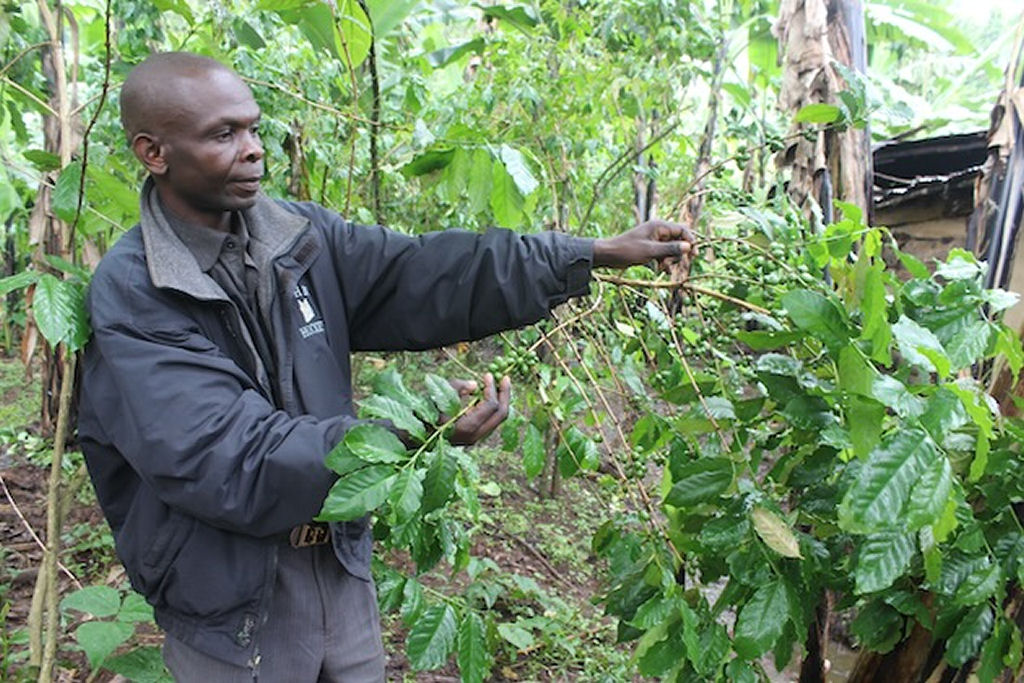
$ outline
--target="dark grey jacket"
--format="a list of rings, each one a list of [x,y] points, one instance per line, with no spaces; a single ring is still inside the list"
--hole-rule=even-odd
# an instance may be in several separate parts
[[[258,293],[273,346],[274,368],[262,368],[236,309],[218,285],[203,272],[160,213],[151,183],[146,183],[141,224],[125,234],[103,259],[94,275],[88,299],[93,335],[84,357],[78,433],[95,489],[132,584],[154,606],[157,623],[183,642],[214,657],[246,666],[254,654],[274,583],[277,549],[288,530],[315,517],[334,478],[322,459],[354,423],[349,356],[355,350],[425,349],[476,338],[539,320],[555,305],[588,291],[592,242],[559,234],[521,235],[500,229],[481,234],[451,230],[412,238],[380,227],[356,226],[317,205],[261,200],[244,214],[251,240],[250,252],[269,274]],[[352,575],[369,580],[371,538],[365,522],[334,526],[333,541],[339,560]]]

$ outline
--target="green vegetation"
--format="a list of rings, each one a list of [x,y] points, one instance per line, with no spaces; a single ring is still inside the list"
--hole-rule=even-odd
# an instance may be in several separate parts
[[[136,221],[140,170],[123,143],[114,100],[126,70],[154,49],[186,49],[218,57],[248,78],[262,108],[268,195],[317,201],[354,219],[416,233],[448,226],[482,229],[489,225],[600,236],[622,230],[654,203],[655,215],[693,220],[702,251],[684,283],[642,267],[594,281],[592,295],[531,328],[441,355],[358,358],[362,415],[389,418],[422,444],[411,450],[380,428],[354,429],[326,460],[341,477],[324,506],[325,519],[351,519],[373,511],[381,559],[375,566],[389,643],[414,671],[442,668],[475,682],[489,677],[620,681],[636,675],[675,681],[757,681],[820,650],[811,633],[819,612],[851,623],[852,644],[864,652],[896,652],[922,631],[949,668],[965,667],[984,680],[1021,673],[1021,632],[1013,618],[1024,574],[1024,529],[1014,508],[1024,497],[1019,451],[1024,422],[1003,417],[989,393],[995,366],[1017,375],[1024,360],[1017,335],[999,321],[1014,296],[980,286],[986,265],[959,249],[942,262],[924,264],[900,250],[886,229],[864,224],[862,208],[839,202],[835,222],[795,208],[773,157],[791,138],[792,119],[776,107],[781,78],[771,26],[780,4],[769,0],[514,2],[256,0],[226,3],[81,0],[58,8],[44,0],[0,9],[0,213],[7,277],[0,280],[3,352],[12,356],[25,340],[48,386],[25,385],[20,364],[0,361],[0,456],[22,467],[52,466],[49,509],[58,511],[81,481],[78,456],[64,457],[76,356],[89,335],[81,300],[96,258]],[[984,128],[1009,49],[1008,10],[975,27],[932,2],[866,2],[869,68],[864,76],[838,66],[840,97],[800,109],[801,135],[868,127],[875,137]],[[0,678],[42,679],[72,658],[94,678],[106,669],[146,681],[165,675],[148,635],[151,617],[119,577],[108,581],[104,569],[114,565],[109,534],[95,517],[61,526],[32,514],[41,535],[63,540],[62,562],[95,585],[58,597],[55,542],[43,560],[35,619],[11,624],[12,576],[0,574]],[[496,438],[504,452],[461,451],[427,426],[460,409],[443,377],[478,376],[488,370],[513,376],[516,410]]]

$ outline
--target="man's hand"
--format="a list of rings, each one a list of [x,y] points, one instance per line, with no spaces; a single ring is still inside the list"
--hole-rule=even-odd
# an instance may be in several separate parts
[[[644,264],[653,260],[658,261],[661,268],[667,271],[672,265],[691,258],[694,254],[695,237],[688,228],[680,224],[657,220],[653,220],[641,224],[628,231],[611,238],[602,238],[595,240],[593,247],[593,266],[620,268]]]
[[[485,438],[508,416],[511,391],[511,381],[507,376],[502,378],[496,389],[493,374],[487,372],[484,376],[484,387],[482,400],[457,419],[448,440],[455,445],[472,445]],[[461,397],[466,397],[476,391],[477,383],[473,381],[459,380],[451,380],[451,384],[458,392]]]

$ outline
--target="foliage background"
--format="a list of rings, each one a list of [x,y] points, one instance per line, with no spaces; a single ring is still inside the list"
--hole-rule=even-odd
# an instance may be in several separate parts
[[[826,467],[834,499],[804,501],[805,456],[849,449],[838,432],[862,409],[896,411],[869,441],[916,426],[915,415],[864,389],[854,401],[840,385],[851,361],[831,335],[868,342],[863,368],[876,367],[920,400],[942,395],[943,378],[921,379],[922,363],[892,364],[888,349],[937,342],[946,373],[1013,348],[1012,336],[976,313],[987,298],[971,284],[982,269],[966,254],[945,267],[946,278],[911,267],[917,290],[887,276],[882,304],[844,264],[848,256],[877,274],[888,271],[879,248],[888,238],[849,217],[836,228],[810,224],[788,205],[773,158],[791,125],[774,107],[780,78],[771,26],[778,4],[764,0],[652,0],[513,3],[383,0],[220,2],[64,2],[61,28],[78,140],[70,160],[56,154],[46,117],[54,80],[39,59],[49,40],[39,4],[6,5],[0,18],[0,213],[5,219],[4,347],[29,353],[25,332],[32,319],[14,285],[32,284],[35,322],[45,338],[74,350],[84,341],[86,322],[71,315],[95,260],[136,220],[140,170],[127,151],[117,119],[116,88],[132,65],[154,50],[183,49],[215,56],[248,78],[264,113],[268,195],[315,200],[363,223],[378,222],[412,233],[445,227],[554,229],[598,237],[632,226],[637,188],[654,182],[659,216],[675,218],[698,185],[707,201],[701,223],[707,265],[697,266],[696,281],[748,305],[736,307],[713,297],[688,299],[680,316],[668,292],[644,286],[654,275],[642,268],[625,275],[641,287],[595,286],[595,302],[561,312],[553,322],[448,356],[446,370],[476,374],[487,368],[517,374],[517,417],[503,433],[504,447],[523,458],[524,473],[548,495],[556,495],[562,478],[580,474],[610,519],[593,543],[608,562],[607,611],[620,619],[619,639],[641,639],[635,662],[647,676],[768,676],[764,654],[773,648],[780,667],[803,639],[808,611],[824,587],[849,596],[841,609],[873,618],[855,637],[866,648],[892,647],[905,634],[893,624],[919,608],[898,596],[921,589],[926,568],[901,559],[881,578],[855,563],[860,534],[896,533],[867,522],[844,490],[859,476],[843,456]],[[876,140],[983,129],[1011,46],[1013,9],[1008,2],[968,16],[952,4],[890,0],[865,3],[871,59],[861,102]],[[500,613],[484,595],[508,578],[488,578],[467,552],[480,521],[472,490],[483,483],[463,459],[459,473],[459,523],[427,544],[421,532],[405,538],[422,570],[442,560],[469,570],[471,582],[432,605],[419,603],[416,575],[382,575],[383,596],[426,641],[411,657],[425,668],[442,664],[453,648],[467,679],[479,679],[497,663],[553,644],[567,625]],[[987,528],[958,520],[968,542],[950,538],[949,552],[974,552],[963,575],[988,587],[960,605],[979,626],[950,663],[962,664],[993,638],[990,650],[1010,658],[1020,633],[996,617],[1002,582],[1013,580],[1017,564],[977,541]],[[108,594],[75,608],[113,624],[103,637],[131,636],[135,612]],[[972,388],[957,422],[971,443],[1001,443],[997,427],[986,424]],[[695,166],[712,98],[721,98],[709,176],[698,176]],[[43,204],[70,227],[56,262],[36,210]],[[718,575],[731,576],[735,590],[713,604],[685,590]],[[931,315],[954,283],[962,326],[940,330]],[[823,546],[834,541],[831,524],[852,535],[829,548],[844,576],[821,576]],[[799,382],[802,405],[774,394],[765,373]],[[954,352],[949,345],[970,325],[988,325],[984,343]],[[724,543],[740,541],[746,555],[722,565]],[[845,502],[838,519],[816,517],[827,500]],[[917,521],[928,527],[944,511],[932,500]],[[947,500],[966,503],[971,492],[942,483]],[[777,342],[783,361],[771,371],[762,353]],[[114,650],[87,649],[96,670]],[[835,315],[844,323],[821,332],[817,317]],[[738,620],[731,636],[717,620],[724,611]],[[817,274],[824,268],[849,291],[826,285]],[[449,610],[468,637],[448,633]],[[367,391],[376,357],[362,360]],[[927,559],[928,548],[919,544],[912,557]],[[993,525],[1012,523],[996,510]],[[903,495],[921,478],[916,468]],[[887,339],[878,331],[903,324]]]

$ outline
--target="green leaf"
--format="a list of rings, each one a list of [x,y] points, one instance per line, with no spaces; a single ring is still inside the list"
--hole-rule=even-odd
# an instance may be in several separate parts
[[[820,294],[806,290],[793,290],[782,296],[782,303],[788,314],[795,324],[802,329],[813,334],[831,349],[837,349],[845,345],[850,338],[851,332],[843,313],[834,301]]]
[[[492,193],[493,177],[492,165],[494,163],[489,152],[483,148],[473,151],[470,166],[466,188],[469,202],[469,211],[474,214],[481,213],[489,207]]]
[[[66,222],[74,222],[79,202],[79,193],[82,177],[82,168],[81,163],[76,161],[69,164],[62,170],[56,182],[52,197],[52,207],[58,218]]]
[[[921,279],[926,279],[930,278],[931,274],[925,264],[911,254],[899,250],[898,257],[901,263],[913,277]]]
[[[990,342],[993,331],[991,324],[984,321],[977,321],[955,335],[947,344],[947,349],[952,371],[956,371],[967,367],[983,358]]]
[[[516,624],[510,623],[499,623],[497,628],[500,636],[513,645],[520,651],[525,651],[532,647],[535,643],[535,639],[531,632]]]
[[[389,496],[389,502],[396,515],[399,522],[405,522],[412,518],[420,507],[423,495],[423,480],[426,473],[422,470],[406,469],[399,474],[392,487]]]
[[[129,623],[114,621],[88,621],[78,626],[75,631],[76,640],[86,654],[92,669],[97,669],[117,648],[128,640],[134,633],[134,626]]]
[[[0,297],[5,296],[12,291],[23,289],[37,282],[41,275],[38,271],[32,270],[25,270],[10,276],[0,279]]]
[[[733,659],[727,664],[725,672],[726,678],[724,679],[732,683],[757,683],[761,680],[750,664],[740,659]]]
[[[82,283],[86,283],[90,280],[91,274],[88,269],[70,262],[54,254],[45,254],[43,257],[45,261],[55,269],[72,276],[76,277]]]
[[[875,592],[886,589],[908,570],[915,548],[913,535],[898,533],[881,533],[867,536],[863,540],[859,549],[854,577],[855,581],[855,593],[860,594]]]
[[[990,607],[986,604],[981,604],[971,609],[960,621],[952,636],[947,640],[945,655],[947,661],[954,667],[962,666],[977,654],[981,646],[992,630],[994,623],[994,616]]]
[[[982,297],[989,307],[990,312],[995,313],[1005,310],[1017,304],[1020,299],[1020,294],[996,288],[996,289],[987,290],[982,293]]]
[[[973,255],[962,250],[956,250],[956,252],[951,252],[947,258],[947,262],[939,264],[935,271],[935,276],[942,277],[948,280],[961,280],[965,279],[972,280],[979,276],[982,272],[982,268]]]
[[[491,667],[491,657],[487,647],[486,638],[486,626],[480,616],[474,612],[469,612],[464,617],[459,627],[457,660],[462,681],[466,683],[482,683],[489,675]]]
[[[123,654],[109,658],[104,664],[104,668],[122,676],[134,683],[167,683],[171,678],[164,664],[160,647],[154,646],[147,647],[137,647]]]
[[[433,605],[412,625],[407,642],[407,655],[414,670],[425,670],[438,668],[444,665],[455,646],[457,631],[456,617],[451,605]]]
[[[892,409],[901,417],[917,417],[924,411],[925,405],[922,401],[909,391],[905,385],[897,379],[889,375],[879,375],[872,381],[871,390],[871,396],[884,405]]]
[[[901,352],[909,362],[931,372],[936,372],[942,377],[948,376],[952,365],[939,339],[929,330],[906,316],[901,316],[897,323],[892,326],[892,331]]]
[[[755,530],[767,546],[784,557],[795,558],[802,558],[799,547],[798,540],[786,522],[773,512],[763,507],[755,506],[751,512],[751,518]]]
[[[402,174],[407,178],[422,176],[447,167],[452,161],[455,155],[455,148],[447,147],[438,149],[430,149],[415,157],[401,168]]]
[[[346,475],[338,479],[328,493],[318,519],[322,521],[349,521],[357,519],[374,510],[386,500],[397,475],[394,467],[387,465],[372,465]]]
[[[359,424],[352,428],[345,434],[344,441],[345,445],[353,455],[368,463],[396,463],[404,461],[407,457],[406,448],[397,436],[382,426],[374,424]]]
[[[918,429],[905,429],[889,437],[868,456],[868,460],[861,469],[856,483],[851,486],[844,496],[839,508],[839,521],[842,528],[848,531],[863,533],[892,528],[902,522],[903,509],[909,499],[911,490],[926,467],[930,466],[937,456],[937,451],[925,432]]]
[[[455,416],[460,412],[462,407],[461,400],[458,393],[447,380],[433,374],[427,374],[425,377],[425,382],[429,396],[435,404],[440,412],[451,418]]]
[[[423,513],[427,513],[444,505],[449,499],[454,491],[454,485],[458,467],[457,461],[446,452],[442,451],[436,453],[428,468],[424,481],[424,492],[422,504]]]
[[[367,0],[367,5],[373,26],[374,36],[378,39],[384,38],[400,25],[411,12],[420,4],[422,0]]]
[[[498,225],[511,228],[519,226],[523,215],[524,199],[518,188],[514,179],[508,172],[503,162],[499,160],[494,160],[492,166],[492,183],[490,205]]]
[[[512,177],[519,192],[524,198],[529,195],[540,185],[529,169],[521,152],[504,144],[499,149],[499,157],[504,164],[507,172]]]
[[[23,156],[39,171],[45,173],[60,168],[60,157],[56,154],[39,149],[31,149],[23,152]]]
[[[505,22],[524,32],[536,26],[540,21],[535,9],[528,5],[515,5],[508,7],[498,5],[492,6],[473,3],[474,6],[483,10],[485,18],[496,18]]]
[[[424,596],[424,590],[422,584],[414,578],[410,577],[404,583],[402,590],[401,617],[406,625],[410,625],[414,623],[423,612]]]
[[[53,347],[64,342],[72,352],[83,348],[89,336],[89,328],[84,299],[84,285],[60,279],[48,273],[39,276],[32,304],[33,314],[40,332]]]
[[[758,588],[750,599],[740,611],[736,622],[734,644],[736,652],[745,659],[752,660],[770,650],[781,635],[784,627],[790,617],[789,610],[790,601],[785,584],[777,579]]]
[[[426,55],[427,62],[434,68],[442,68],[466,55],[471,53],[480,54],[483,50],[485,46],[485,42],[482,37],[478,37],[459,45],[439,49],[431,52]]]
[[[823,124],[832,123],[838,121],[842,118],[842,112],[838,106],[824,103],[813,103],[804,106],[799,110],[795,116],[795,122],[800,123],[818,123]]]
[[[674,507],[687,508],[716,499],[729,488],[733,479],[733,465],[729,460],[722,458],[703,458],[685,465],[678,469],[674,477],[676,481],[665,498],[665,503]]]
[[[532,480],[543,471],[546,460],[546,452],[543,435],[531,422],[526,428],[522,446],[525,473],[528,479]]]
[[[347,447],[342,440],[329,452],[325,458],[325,465],[334,472],[340,475],[344,475],[364,467],[366,463],[354,455]]]
[[[963,580],[954,595],[954,602],[959,605],[966,606],[973,606],[987,600],[995,594],[1002,584],[1003,577],[1000,565],[996,563],[991,563],[978,568]]]
[[[438,413],[432,402],[420,392],[412,392],[405,386],[404,379],[398,371],[392,367],[374,376],[372,384],[374,392],[393,399],[410,408],[418,418],[427,424],[431,425],[436,423],[439,417]]]
[[[236,18],[232,23],[234,34],[239,43],[255,50],[262,50],[266,48],[266,42],[255,28],[251,24],[240,18]]]
[[[127,622],[153,622],[153,609],[145,600],[141,595],[132,591],[125,595],[117,616],[117,620]]]
[[[117,590],[109,586],[101,585],[94,585],[80,589],[66,596],[61,602],[61,610],[73,609],[100,618],[112,617],[118,613],[121,605],[121,597]]]
[[[906,508],[907,528],[912,531],[925,526],[931,526],[937,521],[952,493],[953,487],[953,479],[952,468],[947,457],[938,453],[933,462],[923,471],[922,475],[913,488]]]
[[[940,443],[954,430],[966,423],[967,415],[958,396],[947,388],[941,387],[930,396],[926,403],[926,409],[919,419],[922,425],[936,442]]]
[[[851,396],[847,405],[846,416],[846,423],[853,446],[854,454],[859,458],[864,458],[876,447],[880,440],[885,414],[884,406],[875,401],[857,396]]]
[[[850,630],[856,638],[858,645],[862,648],[881,653],[889,653],[903,637],[905,617],[879,598],[868,603],[859,610],[856,617],[850,626]]]
[[[1008,654],[1011,641],[1011,628],[1016,629],[1015,625],[1011,626],[1003,619],[999,619],[990,637],[985,641],[980,653],[977,673],[979,681],[996,681],[1007,668],[1003,658]]]
[[[735,335],[738,340],[756,351],[772,350],[781,348],[805,337],[804,332],[794,331],[753,330],[755,331],[739,331]]]
[[[368,397],[360,403],[361,412],[369,416],[389,420],[398,429],[407,433],[416,439],[423,440],[426,436],[426,430],[422,422],[416,417],[411,408],[390,397],[375,394]]]

